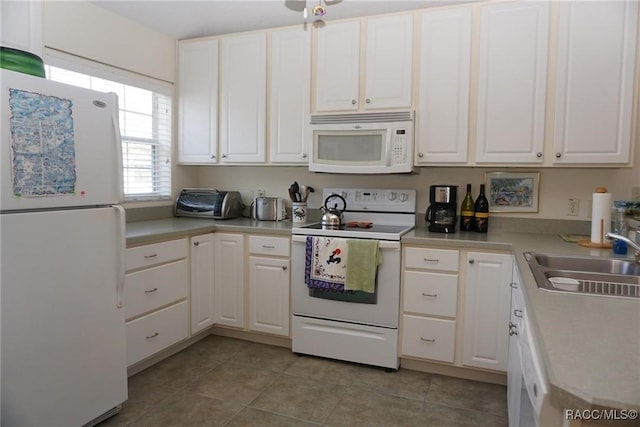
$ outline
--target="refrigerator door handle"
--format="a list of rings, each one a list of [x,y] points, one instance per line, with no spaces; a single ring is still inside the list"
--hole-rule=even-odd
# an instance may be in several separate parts
[[[123,296],[125,277],[126,251],[126,216],[125,209],[121,206],[115,204],[112,208],[116,209],[117,215],[119,221],[118,230],[120,253],[118,271],[118,281],[116,290],[117,304],[118,309],[123,307]]]

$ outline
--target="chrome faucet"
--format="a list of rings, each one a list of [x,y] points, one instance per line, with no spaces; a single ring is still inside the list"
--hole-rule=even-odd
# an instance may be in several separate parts
[[[624,236],[618,234],[612,233],[606,233],[605,236],[608,239],[615,239],[620,240],[624,242],[629,246],[635,249],[635,258],[637,262],[640,262],[640,247],[637,243],[630,239]]]

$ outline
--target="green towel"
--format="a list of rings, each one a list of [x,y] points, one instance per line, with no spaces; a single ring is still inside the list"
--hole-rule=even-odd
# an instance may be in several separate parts
[[[370,240],[348,239],[347,244],[346,274],[344,288],[345,290],[362,291],[369,293],[375,293],[375,288],[377,267],[382,263],[382,255],[379,249],[379,242],[376,240]]]

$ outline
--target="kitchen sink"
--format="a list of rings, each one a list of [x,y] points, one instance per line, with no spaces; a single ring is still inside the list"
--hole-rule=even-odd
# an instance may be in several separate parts
[[[604,296],[624,298],[640,298],[640,264],[633,261],[620,259],[524,252],[524,255],[535,278],[538,288],[546,291]]]
[[[535,263],[547,268],[557,269],[562,270],[579,271],[640,276],[640,264],[634,261],[621,259],[592,257],[559,255],[549,254],[531,254],[535,260]]]

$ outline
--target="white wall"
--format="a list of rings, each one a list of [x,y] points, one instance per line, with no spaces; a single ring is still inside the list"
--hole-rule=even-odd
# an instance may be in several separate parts
[[[43,20],[43,42],[46,47],[99,62],[171,83],[176,82],[176,41],[170,37],[85,1],[44,1]],[[173,166],[172,173],[172,186],[173,194],[177,194],[181,188],[196,186],[197,180],[196,170],[192,168]],[[177,135],[177,120],[174,111],[174,135]],[[174,146],[173,158],[178,158]],[[135,203],[135,205],[148,205],[151,203]]]
[[[501,170],[506,171],[541,171],[539,209],[539,213],[501,214],[496,213],[491,215],[525,218],[561,219],[574,220],[588,220],[588,206],[591,195],[597,186],[605,186],[613,194],[614,200],[629,200],[631,196],[631,185],[640,185],[640,169],[637,165],[633,168],[619,169],[549,169],[521,168],[517,169],[445,167],[417,168],[414,175],[343,175],[312,173],[304,167],[274,167],[264,166],[248,167],[234,166],[208,167],[204,166],[198,167],[199,186],[217,188],[223,190],[246,190],[265,189],[267,196],[288,198],[287,189],[294,180],[301,184],[313,186],[319,192],[325,187],[402,188],[410,188],[418,190],[417,209],[422,213],[428,205],[428,190],[430,185],[439,184],[459,185],[458,196],[460,201],[468,183],[473,183],[473,194],[475,199],[479,191],[479,184],[484,183],[484,172]],[[580,198],[580,213],[578,217],[566,215],[569,197]],[[309,208],[319,208],[323,202],[317,193],[308,199]]]

